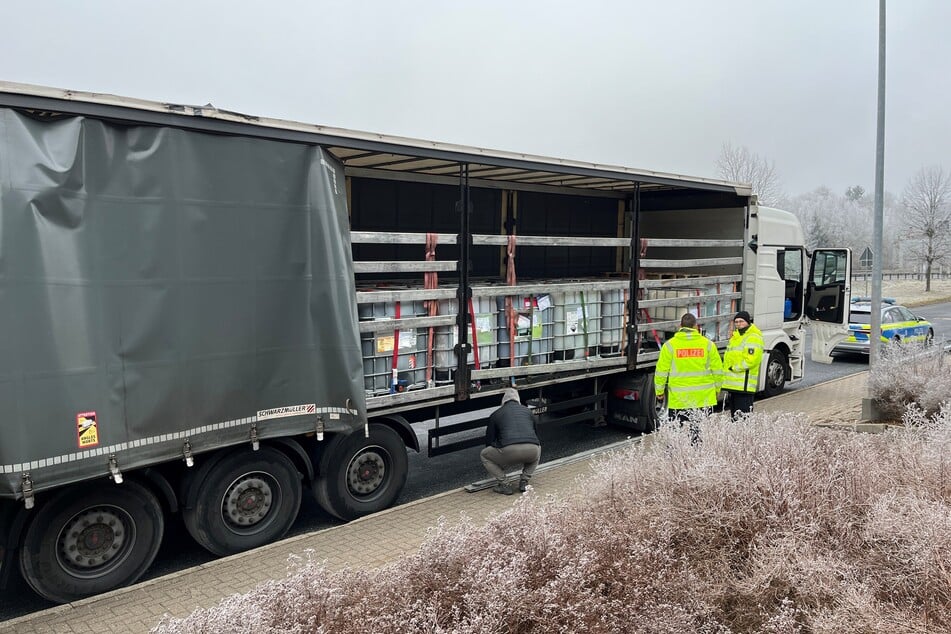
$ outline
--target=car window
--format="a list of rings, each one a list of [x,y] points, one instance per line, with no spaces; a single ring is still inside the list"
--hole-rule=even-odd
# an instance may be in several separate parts
[[[916,321],[916,317],[911,311],[904,307],[897,307],[896,309],[899,313],[902,321]]]
[[[890,308],[883,312],[882,323],[895,323],[899,321],[900,317],[895,308]]]
[[[870,312],[858,311],[850,311],[849,322],[855,324],[867,325],[871,323],[870,316]]]

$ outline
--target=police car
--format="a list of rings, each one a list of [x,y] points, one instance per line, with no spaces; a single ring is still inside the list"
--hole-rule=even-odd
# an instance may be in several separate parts
[[[915,315],[906,307],[896,304],[894,299],[882,297],[881,308],[882,312],[881,323],[882,344],[890,342],[903,343],[916,342],[922,344],[930,344],[934,336],[934,331],[931,323]],[[869,354],[869,336],[871,320],[871,303],[870,298],[853,298],[850,306],[849,327],[850,334],[845,340],[834,347],[833,352],[844,352]]]

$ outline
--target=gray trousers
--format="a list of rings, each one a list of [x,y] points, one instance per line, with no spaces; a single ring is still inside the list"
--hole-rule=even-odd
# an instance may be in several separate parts
[[[493,446],[487,446],[480,453],[481,460],[487,472],[499,482],[505,482],[506,470],[517,465],[522,465],[521,479],[526,481],[530,479],[540,460],[540,446],[532,443],[520,443],[506,446],[500,449]]]

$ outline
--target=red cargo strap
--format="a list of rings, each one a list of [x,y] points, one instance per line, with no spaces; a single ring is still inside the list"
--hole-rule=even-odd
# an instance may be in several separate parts
[[[654,337],[656,343],[659,349],[662,348],[662,343],[656,329],[652,329],[651,331]],[[647,309],[642,309],[643,312],[648,324],[652,324],[653,322],[651,318]]]
[[[627,344],[626,340],[627,336],[629,316],[628,313],[629,291],[628,289],[624,289],[623,293],[622,324],[621,351],[621,355],[626,355]]]
[[[428,332],[428,342],[426,374],[426,380],[427,386],[432,387],[433,358],[434,336],[434,327],[430,326]],[[426,261],[435,261],[436,249],[438,238],[438,234],[432,233],[427,233],[425,247],[425,257]],[[424,289],[434,289],[438,288],[438,273],[435,271],[428,271],[424,273]],[[424,305],[427,309],[429,317],[438,315],[438,299],[424,300]]]
[[[394,393],[397,391],[398,381],[398,360],[399,338],[399,328],[394,329],[393,351],[392,360],[390,393]],[[401,316],[401,311],[400,302],[397,300],[395,307],[395,319],[399,320]]]
[[[468,307],[470,319],[473,351],[474,357],[474,365],[476,370],[480,370],[480,362],[477,329],[473,304],[473,300],[469,298],[468,303]]]

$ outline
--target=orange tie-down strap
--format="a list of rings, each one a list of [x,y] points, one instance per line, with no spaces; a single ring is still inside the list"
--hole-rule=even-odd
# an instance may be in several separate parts
[[[430,326],[428,332],[428,341],[426,373],[426,385],[432,386],[434,338],[434,327]],[[438,234],[434,233],[427,233],[425,247],[425,261],[435,261]],[[438,288],[438,273],[435,271],[424,272],[424,289],[434,289]],[[433,299],[423,301],[429,316],[436,316],[438,313],[438,300]]]
[[[398,369],[399,339],[400,330],[396,327],[393,334],[393,349],[391,371],[391,382],[390,393],[396,393],[398,390]],[[398,321],[401,317],[401,305],[398,300],[395,304],[395,319]]]

